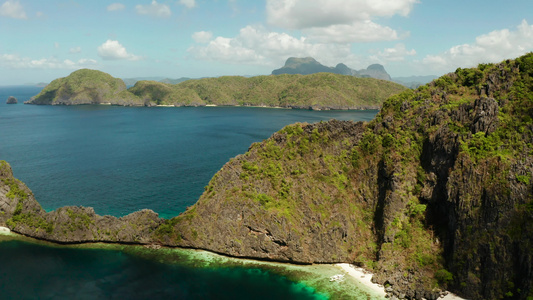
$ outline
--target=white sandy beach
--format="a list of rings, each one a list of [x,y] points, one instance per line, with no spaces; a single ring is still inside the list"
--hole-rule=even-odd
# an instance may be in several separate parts
[[[356,279],[360,282],[366,287],[376,293],[377,295],[385,297],[386,294],[383,286],[375,283],[371,282],[372,274],[368,272],[361,268],[352,265],[347,263],[335,264],[341,268],[349,275]],[[448,294],[444,297],[438,299],[449,300],[467,300],[452,293],[448,292]]]
[[[363,268],[359,268],[347,263],[335,264],[343,269],[346,273],[356,279],[360,282],[365,286],[380,296],[385,297],[386,294],[383,286],[376,284],[371,282],[372,274],[367,272]]]

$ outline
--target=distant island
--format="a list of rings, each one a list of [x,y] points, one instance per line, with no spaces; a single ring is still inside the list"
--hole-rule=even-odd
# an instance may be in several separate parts
[[[311,109],[379,109],[386,98],[405,89],[405,87],[392,82],[370,78],[364,78],[328,73],[320,73],[308,75],[296,75],[258,76],[249,78],[234,76],[188,80],[175,84],[153,81],[138,81],[129,90],[123,80],[97,70],[82,69],[74,72],[68,76],[54,80],[37,95],[32,98],[25,104],[54,105],[104,104],[130,106],[203,106],[212,105],[235,106],[254,106]]]
[[[329,67],[321,64],[315,59],[311,57],[302,58],[293,57],[288,58],[284,66],[278,69],[272,71],[272,75],[287,74],[300,74],[305,75],[323,72],[352,76],[363,78],[373,78],[396,82],[409,88],[416,88],[427,83],[428,83],[437,78],[437,76],[421,76],[399,77],[395,77],[393,78],[388,74],[383,65],[377,64],[373,64],[364,69],[358,70],[352,69],[343,63],[339,63],[334,67]]]
[[[313,124],[295,124],[287,126],[263,142],[252,144],[247,152],[230,160],[212,178],[198,202],[176,217],[165,220],[152,211],[144,210],[119,218],[95,215],[93,208],[64,207],[48,213],[43,210],[28,187],[15,178],[8,163],[0,160],[0,224],[15,232],[40,239],[62,243],[108,242],[203,249],[236,257],[299,263],[352,263],[374,272],[373,281],[385,286],[390,298],[415,299],[437,299],[444,288],[470,299],[531,299],[533,295],[533,126],[533,52],[524,56],[497,64],[483,64],[471,69],[459,69],[415,90],[406,90],[387,99],[374,120],[366,123],[335,120]],[[99,95],[124,93],[123,87],[117,82]],[[139,90],[159,93],[159,86],[145,83]],[[330,85],[325,79],[335,80],[340,77],[329,74],[313,84]],[[314,77],[299,76],[297,80],[310,80]],[[62,96],[60,86],[55,92]]]
[[[292,57],[287,59],[285,65],[281,68],[272,71],[272,75],[289,74],[299,74],[306,75],[323,72],[366,78],[373,78],[391,81],[391,78],[382,65],[378,64],[370,65],[367,69],[357,70],[352,69],[342,63],[337,64],[335,67],[328,67],[323,65],[311,57],[302,58]]]
[[[13,96],[9,96],[7,100],[6,99],[6,104],[17,104],[18,102],[17,98]]]

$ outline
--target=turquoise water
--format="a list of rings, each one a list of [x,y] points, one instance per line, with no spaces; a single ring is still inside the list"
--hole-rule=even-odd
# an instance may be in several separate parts
[[[0,159],[8,161],[13,168],[15,176],[27,184],[45,210],[52,210],[65,205],[94,206],[96,213],[120,216],[145,208],[153,209],[163,217],[174,217],[197,200],[212,176],[232,157],[245,152],[253,142],[260,142],[286,125],[296,122],[315,122],[332,119],[364,121],[372,119],[377,111],[315,111],[236,107],[162,108],[95,106],[41,106],[25,105],[21,103],[39,92],[39,88],[17,87],[1,87],[0,92]],[[117,299],[154,298],[194,299],[312,299],[322,296],[275,273],[246,268],[220,268],[210,269],[161,263],[153,259],[143,259],[119,250],[88,250],[58,248],[15,241],[0,242],[0,298],[90,299],[101,298]],[[18,97],[19,105],[5,105],[8,96]]]

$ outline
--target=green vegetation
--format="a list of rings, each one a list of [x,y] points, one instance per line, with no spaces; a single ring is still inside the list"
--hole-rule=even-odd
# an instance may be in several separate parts
[[[92,104],[111,103],[123,105],[137,105],[141,104],[140,100],[129,93],[125,93],[127,87],[122,80],[100,71],[87,69],[81,69],[72,73],[67,77],[56,79],[49,84],[37,95],[28,101],[31,104],[65,104],[69,105],[76,104]]]
[[[324,109],[340,109],[379,108],[384,100],[391,95],[406,88],[398,84],[380,80],[327,73],[304,75],[259,76],[248,78],[233,76],[189,80],[175,84],[152,81],[139,81],[127,91],[123,81],[99,71],[85,69],[76,71],[64,78],[56,79],[28,102],[34,104],[93,104],[108,103],[116,105],[144,105],[197,106],[212,105],[284,107]]]

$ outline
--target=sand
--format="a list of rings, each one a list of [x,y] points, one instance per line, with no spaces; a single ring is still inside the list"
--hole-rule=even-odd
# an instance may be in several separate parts
[[[367,288],[377,295],[385,297],[386,294],[383,286],[375,283],[371,282],[372,274],[368,272],[361,268],[356,267],[350,264],[344,263],[335,265],[341,268],[349,275],[356,279],[361,283]],[[447,300],[467,300],[464,298],[462,298],[452,293],[448,292],[448,294],[444,297],[438,299]]]
[[[356,279],[360,282],[367,288],[377,295],[384,297],[386,294],[382,285],[376,284],[371,282],[372,274],[365,271],[364,269],[356,267],[347,263],[335,264],[341,268],[349,275]]]

